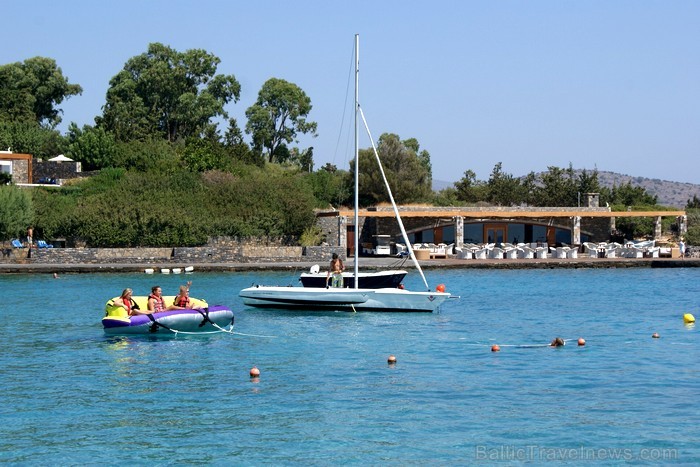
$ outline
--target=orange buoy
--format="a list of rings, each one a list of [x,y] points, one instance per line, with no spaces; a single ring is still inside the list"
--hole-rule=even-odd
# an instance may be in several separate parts
[[[655,332],[655,333],[652,334],[652,338],[659,338],[660,336],[659,334]]]
[[[260,370],[256,367],[254,366],[250,371],[250,377],[252,378],[256,378],[260,376]]]
[[[437,284],[436,291],[439,292],[445,292],[445,285],[443,284],[439,284],[438,286]]]
[[[584,346],[586,342],[585,339],[581,338],[579,338],[578,341],[578,345],[580,346]]]
[[[491,347],[491,351],[494,352],[499,352],[500,350],[500,346],[498,345],[494,345]]]
[[[398,285],[398,289],[403,289],[405,288],[403,283],[401,283]]]
[[[395,356],[394,355],[390,355],[388,358],[387,362],[390,364],[395,364],[397,360]]]

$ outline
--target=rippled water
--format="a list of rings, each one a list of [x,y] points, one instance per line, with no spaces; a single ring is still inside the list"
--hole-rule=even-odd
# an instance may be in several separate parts
[[[296,283],[293,273],[196,273],[186,277],[193,280],[192,295],[234,309],[237,335],[116,338],[104,336],[100,323],[105,301],[128,286],[144,294],[155,281],[172,294],[185,276],[148,276],[141,274],[27,275],[1,276],[0,371],[3,393],[0,409],[0,462],[20,464],[132,464],[136,463],[279,464],[463,464],[478,461],[632,461],[699,463],[700,458],[697,398],[700,393],[698,329],[683,325],[683,313],[698,314],[699,270],[687,269],[477,271],[473,270],[427,271],[430,283],[444,282],[451,293],[461,295],[434,314],[326,313],[321,314],[265,311],[243,308],[236,292],[252,283]],[[545,345],[557,336],[572,340],[564,348],[550,348]],[[261,379],[252,382],[248,374],[253,365],[261,370]],[[386,364],[390,353],[397,357],[397,365]],[[575,345],[579,336],[587,340],[585,347]],[[502,348],[497,354],[489,350],[494,343]],[[407,285],[417,285],[417,277],[409,277]]]

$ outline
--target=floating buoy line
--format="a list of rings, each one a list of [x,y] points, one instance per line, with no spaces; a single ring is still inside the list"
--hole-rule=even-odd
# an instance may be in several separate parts
[[[477,343],[464,343],[464,345],[479,347],[486,347],[491,348],[491,350],[495,352],[500,351],[501,348],[533,348],[556,347],[564,346],[567,343],[573,341],[577,342],[579,346],[585,345],[585,340],[581,338],[576,339],[572,338],[568,339],[556,338],[554,340],[548,343],[526,344],[499,344]],[[554,345],[555,342],[560,342],[556,345]],[[467,338],[459,338],[463,340]],[[579,343],[583,340],[583,344]]]

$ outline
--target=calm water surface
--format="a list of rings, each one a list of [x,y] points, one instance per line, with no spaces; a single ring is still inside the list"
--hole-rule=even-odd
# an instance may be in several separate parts
[[[550,460],[692,464],[700,463],[698,328],[683,325],[683,313],[698,315],[699,269],[627,270],[427,271],[431,285],[442,282],[461,299],[448,301],[436,314],[327,313],[303,314],[245,309],[236,294],[254,281],[269,284],[297,283],[293,273],[195,273],[189,276],[130,274],[21,275],[1,276],[0,364],[3,398],[0,407],[0,462],[16,464],[310,464],[458,464],[499,461],[540,463]],[[248,335],[179,336],[175,338],[105,337],[100,322],[105,301],[127,286],[144,295],[156,283],[171,295],[186,278],[193,280],[192,295],[234,309],[237,331]],[[572,340],[564,348],[549,348],[545,345],[557,336]],[[260,380],[252,382],[247,374],[253,365],[261,370]],[[391,353],[399,360],[393,367],[386,363]],[[575,345],[580,336],[587,340],[585,348]],[[415,272],[406,285],[418,285]],[[500,344],[501,352],[490,352],[492,344]]]

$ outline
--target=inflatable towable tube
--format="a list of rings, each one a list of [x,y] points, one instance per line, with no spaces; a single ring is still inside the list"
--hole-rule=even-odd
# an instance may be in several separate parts
[[[216,332],[228,327],[227,331],[232,328],[234,319],[232,310],[222,305],[209,306],[205,300],[190,298],[193,308],[189,309],[167,311],[143,315],[134,315],[129,317],[123,307],[113,305],[116,297],[105,304],[105,315],[102,319],[105,334],[113,335],[134,334],[175,334],[179,332],[188,333]],[[131,298],[138,304],[140,310],[147,310],[147,296],[135,296]],[[166,304],[173,304],[174,296],[163,297]]]
[[[127,311],[121,306],[114,305],[114,301],[120,297],[115,297],[109,300],[108,300],[105,306],[105,317],[117,317],[128,318]],[[144,311],[148,310],[148,296],[132,296],[132,300],[138,305],[138,309]],[[204,300],[190,297],[191,308],[206,308],[209,304]],[[165,305],[168,306],[173,304],[176,296],[162,296]]]

